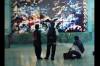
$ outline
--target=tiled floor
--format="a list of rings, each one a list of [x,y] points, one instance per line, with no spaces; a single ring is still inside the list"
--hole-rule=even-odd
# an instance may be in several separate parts
[[[57,45],[57,47],[55,56],[55,60],[53,61],[49,60],[51,59],[47,60],[43,60],[45,59],[38,61],[37,60],[34,53],[34,48],[31,44],[29,45],[18,45],[14,46],[14,45],[10,48],[7,49],[6,47],[5,52],[5,66],[94,66],[94,56],[92,54],[93,49],[94,51],[94,46],[92,45],[85,45],[86,50],[85,53],[84,57],[82,59],[68,60],[64,60],[63,57],[63,53],[67,52],[69,48],[71,45],[67,44],[68,45],[61,45],[63,44]],[[46,45],[42,45],[42,53],[41,55],[44,59],[46,52]]]

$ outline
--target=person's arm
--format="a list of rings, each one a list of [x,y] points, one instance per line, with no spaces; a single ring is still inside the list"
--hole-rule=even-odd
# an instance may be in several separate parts
[[[69,50],[69,51],[72,50],[73,47],[75,47],[75,42],[73,42],[73,44]]]
[[[68,50],[71,51],[74,45],[72,45],[72,47]]]

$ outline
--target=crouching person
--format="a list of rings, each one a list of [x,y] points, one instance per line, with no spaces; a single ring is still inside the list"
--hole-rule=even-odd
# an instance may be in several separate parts
[[[75,35],[74,40],[75,40],[71,48],[70,48],[68,53],[64,53],[63,55],[64,59],[77,59],[75,58],[79,59],[83,57],[82,56],[85,50],[83,44],[77,35],[76,37]]]

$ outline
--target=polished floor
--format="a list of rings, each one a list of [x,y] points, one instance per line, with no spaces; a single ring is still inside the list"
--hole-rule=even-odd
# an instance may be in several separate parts
[[[19,45],[19,44],[17,45],[12,45],[11,48],[6,48],[5,51],[5,66],[94,66],[94,55],[93,57],[92,53],[94,50],[94,45],[85,45],[86,50],[85,53],[84,57],[82,59],[68,60],[64,60],[63,57],[63,53],[67,52],[69,48],[71,45],[72,44],[65,44],[67,45],[62,44],[58,44],[56,48],[58,49],[56,49],[55,60],[53,61],[50,60],[52,59],[47,60],[43,59],[44,60],[37,60],[35,55],[34,52],[34,48],[31,44],[21,45],[23,44]],[[41,55],[44,59],[46,52],[46,45],[42,45],[42,53]]]

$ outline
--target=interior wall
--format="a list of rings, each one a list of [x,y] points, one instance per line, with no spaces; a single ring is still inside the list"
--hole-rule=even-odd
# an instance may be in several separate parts
[[[91,40],[94,44],[94,0],[87,0],[87,4],[88,14],[88,23],[87,21],[88,29],[87,27],[88,31],[86,32],[81,33],[79,34],[84,34],[83,36],[84,38],[85,33],[91,34],[91,33],[93,34],[88,36],[92,37]],[[6,0],[5,3],[5,38],[6,36],[5,41],[5,46],[8,46],[8,41],[7,36],[11,31],[11,0]],[[75,33],[75,34],[79,35],[76,33]],[[16,40],[17,40],[17,39],[16,38]]]

